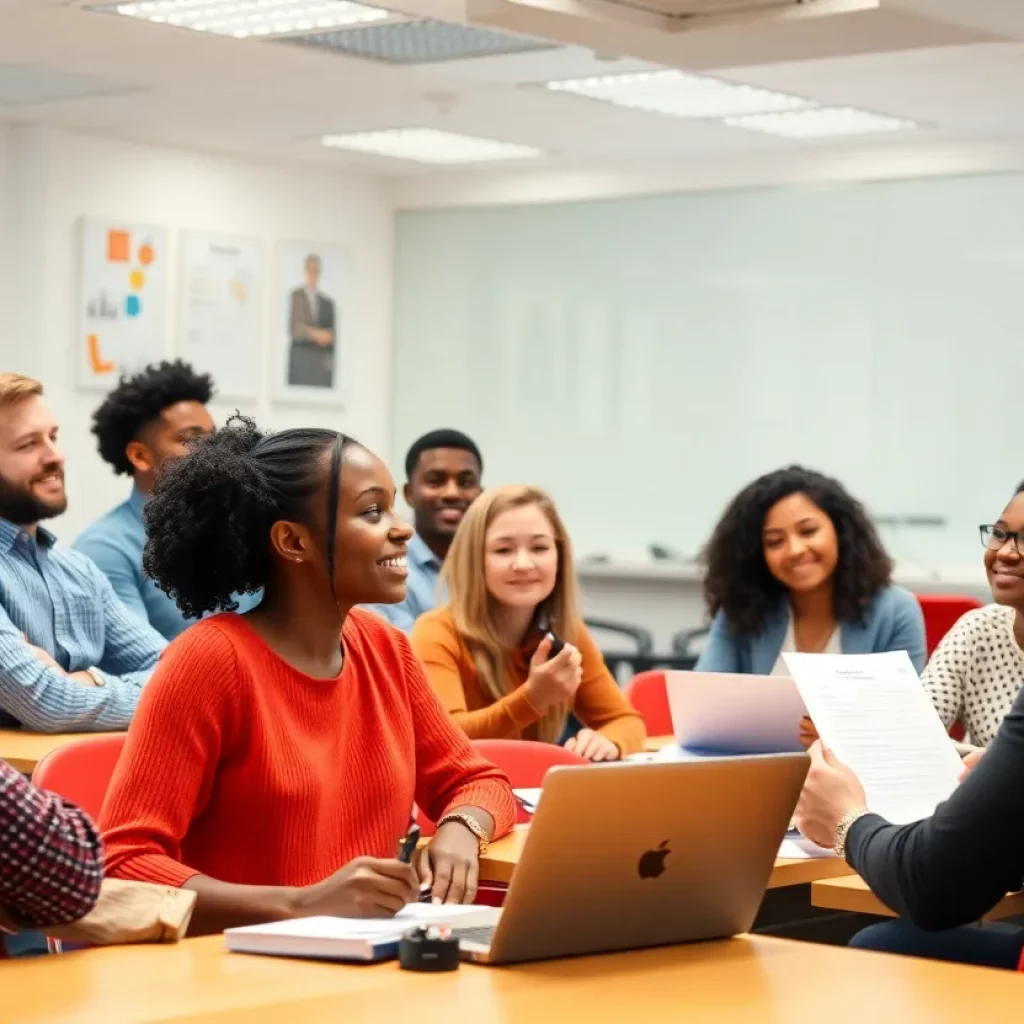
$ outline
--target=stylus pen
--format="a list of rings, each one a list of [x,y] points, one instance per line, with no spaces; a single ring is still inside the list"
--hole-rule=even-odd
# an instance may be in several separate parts
[[[418,824],[412,823],[406,833],[399,841],[397,859],[402,863],[409,864],[411,861],[412,856],[416,849],[420,839],[421,834],[421,830]]]

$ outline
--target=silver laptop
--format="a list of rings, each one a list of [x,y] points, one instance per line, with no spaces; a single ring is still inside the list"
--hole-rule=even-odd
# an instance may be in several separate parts
[[[540,803],[495,927],[456,929],[464,957],[481,963],[502,964],[728,937],[750,930],[801,790],[809,762],[804,754],[705,760],[662,764],[625,764],[554,768],[547,774]]]
[[[732,755],[796,752],[801,750],[798,737],[800,720],[806,713],[804,703],[792,679],[786,676],[769,676],[700,672],[667,672],[666,677],[667,694],[677,743],[686,750],[711,754]]]

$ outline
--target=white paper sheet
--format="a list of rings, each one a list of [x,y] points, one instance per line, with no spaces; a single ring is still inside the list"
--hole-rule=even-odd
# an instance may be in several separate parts
[[[778,855],[780,859],[812,859],[834,857],[835,855],[833,851],[818,846],[802,836],[796,836],[788,835],[781,843]]]
[[[527,812],[531,814],[535,813],[540,799],[542,790],[539,788],[514,788],[513,793],[519,803]]]
[[[865,790],[869,809],[900,825],[928,817],[956,788],[962,764],[905,651],[866,655],[783,654],[785,661],[821,738],[834,754],[857,774]]]

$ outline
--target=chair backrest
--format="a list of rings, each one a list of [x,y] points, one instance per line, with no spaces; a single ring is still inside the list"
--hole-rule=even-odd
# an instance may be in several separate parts
[[[917,599],[922,609],[925,625],[927,653],[929,657],[952,627],[961,616],[972,610],[983,607],[983,603],[975,598],[963,595],[919,594]]]
[[[125,737],[121,735],[82,738],[52,751],[39,761],[32,775],[33,784],[52,792],[75,803],[94,819],[99,815],[108,786],[124,744]]]
[[[644,719],[648,736],[668,736],[674,732],[666,688],[665,673],[660,671],[644,671],[634,676],[625,688],[624,693],[634,708]]]
[[[576,765],[589,763],[585,758],[558,745],[527,740],[481,739],[472,742],[482,756],[505,772],[514,788],[540,788],[548,769],[557,765]],[[414,807],[414,818],[419,825],[423,836],[434,835],[434,825],[419,808]],[[520,806],[517,810],[517,820],[521,823],[530,821],[530,817]]]
[[[527,740],[481,739],[474,741],[474,745],[482,756],[504,771],[514,788],[540,788],[549,769],[558,765],[577,765],[589,763],[584,757],[555,744]],[[517,824],[529,823],[531,816],[522,806],[517,806]]]
[[[504,771],[514,788],[537,788],[541,786],[545,775],[550,768],[559,765],[576,765],[589,763],[583,757],[558,745],[527,740],[481,739],[474,741],[474,745],[483,757]]]

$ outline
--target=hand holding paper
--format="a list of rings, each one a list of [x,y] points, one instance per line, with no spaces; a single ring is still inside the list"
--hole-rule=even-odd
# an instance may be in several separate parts
[[[811,764],[797,807],[795,818],[800,834],[819,846],[830,850],[835,842],[836,828],[844,816],[867,806],[864,790],[854,772],[835,758],[833,754],[816,741],[809,749]]]
[[[870,655],[828,655],[784,654],[784,658],[822,741],[863,786],[867,807],[893,823],[904,824],[930,816],[938,804],[947,799],[957,785],[962,764],[905,651]]]

